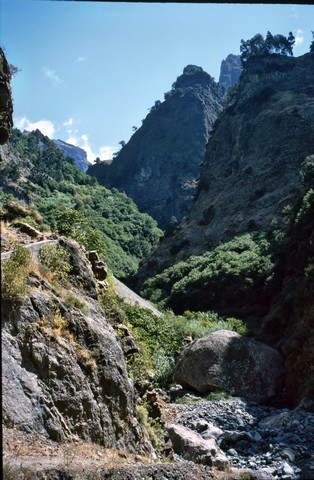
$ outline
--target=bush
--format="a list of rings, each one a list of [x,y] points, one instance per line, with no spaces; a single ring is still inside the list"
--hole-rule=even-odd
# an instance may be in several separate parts
[[[143,431],[149,438],[153,446],[159,454],[162,454],[164,446],[165,438],[165,432],[161,425],[158,421],[153,419],[149,416],[148,407],[145,405],[137,406],[137,414],[138,420],[141,426]]]
[[[47,244],[42,247],[40,254],[40,261],[42,265],[52,272],[55,280],[63,284],[64,284],[68,281],[69,275],[71,269],[69,252],[68,252],[62,247],[58,245],[51,244]]]
[[[64,300],[65,305],[69,307],[70,308],[77,308],[82,311],[82,313],[86,314],[86,316],[89,312],[89,311],[85,303],[77,297],[70,292],[68,292],[65,297]]]
[[[4,263],[1,278],[1,289],[2,299],[13,303],[22,301],[27,295],[29,291],[29,288],[27,284],[27,276],[31,269],[32,264],[30,251],[26,248],[18,246],[13,252],[10,258]]]

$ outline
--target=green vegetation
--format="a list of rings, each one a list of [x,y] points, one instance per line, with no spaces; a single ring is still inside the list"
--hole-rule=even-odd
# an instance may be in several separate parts
[[[162,234],[155,221],[148,215],[139,212],[134,202],[124,194],[115,189],[109,190],[99,185],[94,177],[85,174],[75,167],[73,159],[64,157],[63,153],[55,147],[51,141],[37,130],[26,135],[15,129],[10,139],[11,152],[18,158],[23,166],[30,170],[28,183],[20,181],[16,187],[21,196],[27,196],[29,200],[40,212],[51,229],[57,231],[61,234],[71,237],[83,244],[88,249],[96,249],[100,255],[102,259],[106,261],[117,277],[125,278],[135,274],[140,261],[158,242]]]
[[[300,173],[303,186],[303,196],[299,208],[297,212],[295,220],[297,224],[304,216],[313,213],[314,207],[314,155],[311,155],[306,158],[301,167]]]
[[[253,294],[260,294],[272,270],[273,264],[270,253],[270,245],[268,240],[261,235],[250,233],[236,237],[227,243],[219,245],[202,255],[198,256],[192,256],[186,261],[182,261],[167,269],[153,278],[146,281],[143,286],[142,295],[164,308],[171,308],[177,313],[181,313],[187,309],[196,310],[215,310],[229,315],[228,306],[231,313],[240,304],[245,304],[246,299],[251,298]]]
[[[137,416],[144,433],[147,435],[153,446],[157,451],[161,455],[163,451],[166,433],[159,421],[154,419],[149,416],[149,409],[145,404],[137,406]]]
[[[134,354],[128,361],[129,372],[136,384],[140,384],[150,376],[154,384],[164,387],[172,383],[172,376],[178,355],[186,344],[186,340],[190,341],[201,337],[219,329],[227,329],[242,334],[246,334],[247,330],[242,321],[234,318],[222,318],[213,312],[184,312],[184,316],[176,316],[169,311],[159,318],[149,310],[130,305],[116,299],[116,310],[122,320],[128,327],[140,350],[140,354]],[[106,302],[104,306],[106,311]]]
[[[261,34],[257,34],[253,37],[245,41],[242,38],[240,46],[241,62],[243,67],[249,59],[253,57],[264,55],[278,54],[287,56],[288,55],[293,56],[293,46],[295,42],[295,38],[290,31],[288,37],[278,34],[273,36],[268,30],[265,40]]]
[[[65,284],[68,280],[71,268],[69,251],[68,253],[62,246],[51,244],[46,244],[41,248],[40,255],[40,263],[49,270],[53,274],[54,280],[61,284]]]
[[[30,251],[26,248],[18,246],[13,252],[10,258],[6,261],[4,263],[1,276],[1,293],[3,301],[8,301],[12,303],[17,303],[22,301],[27,296],[29,289],[27,282],[27,275],[30,273],[32,265]]]
[[[70,292],[66,292],[68,293],[65,296],[64,301],[65,305],[69,307],[70,308],[76,308],[80,310],[85,314],[88,315],[89,311],[89,310],[85,303],[77,297]]]

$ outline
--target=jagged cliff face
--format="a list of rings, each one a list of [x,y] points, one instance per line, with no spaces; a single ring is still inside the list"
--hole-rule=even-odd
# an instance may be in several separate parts
[[[164,102],[157,102],[145,119],[142,126],[135,133],[130,140],[122,149],[110,166],[103,164],[92,166],[87,172],[94,175],[106,186],[124,191],[134,200],[141,211],[148,213],[157,220],[161,227],[167,227],[171,219],[179,221],[186,215],[192,203],[192,199],[196,191],[197,179],[199,172],[210,130],[222,106],[223,90],[202,68],[190,65],[185,68],[183,73],[173,85],[172,90],[166,94]]]
[[[11,94],[11,90],[10,83],[11,77],[9,65],[7,61],[4,52],[0,47],[0,144],[3,145],[8,139],[11,133],[13,124],[12,113],[13,115],[13,104]]]
[[[84,172],[86,172],[90,164],[87,159],[87,155],[85,151],[81,148],[67,143],[59,139],[57,140],[52,140],[55,146],[60,149],[64,153],[65,157],[70,157],[74,159],[75,160],[75,164],[78,168]]]
[[[221,66],[220,72],[219,83],[222,86],[227,90],[234,85],[238,83],[242,70],[241,61],[239,55],[229,54],[226,59],[222,61]]]
[[[299,168],[306,157],[314,152],[314,55],[310,53],[298,58],[293,58],[274,55],[252,59],[240,79],[238,91],[233,101],[218,118],[211,133],[202,170],[198,194],[188,218],[171,237],[167,238],[148,260],[139,273],[140,281],[191,255],[201,254],[220,242],[228,241],[234,236],[243,232],[266,229],[273,219],[280,217],[285,206],[294,203],[299,193],[300,181]]]

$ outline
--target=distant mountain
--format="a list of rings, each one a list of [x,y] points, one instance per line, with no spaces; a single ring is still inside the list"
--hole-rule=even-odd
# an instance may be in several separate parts
[[[75,164],[81,171],[86,172],[88,168],[91,164],[87,159],[87,156],[86,151],[79,147],[70,144],[63,141],[59,139],[55,140],[52,140],[54,144],[58,149],[62,150],[65,156],[69,156],[75,160]]]
[[[188,212],[192,204],[192,199],[196,192],[197,182],[207,143],[212,126],[223,104],[224,89],[217,84],[212,77],[200,67],[192,65],[188,65],[172,86],[172,90],[166,93],[164,102],[156,101],[140,128],[134,133],[130,140],[121,150],[110,166],[104,162],[90,166],[87,173],[96,177],[100,183],[110,188],[114,187],[121,191],[125,191],[136,203],[140,210],[149,214],[164,228],[170,224],[174,225],[181,220]]]
[[[226,59],[222,61],[221,66],[220,72],[219,83],[222,86],[227,90],[234,85],[238,83],[242,70],[241,62],[239,55],[229,54]]]

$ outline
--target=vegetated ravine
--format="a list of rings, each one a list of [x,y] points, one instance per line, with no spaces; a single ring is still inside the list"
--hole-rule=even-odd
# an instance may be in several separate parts
[[[7,479],[21,474],[22,462],[26,478],[141,478],[146,475],[152,478],[280,478],[288,480],[313,478],[313,463],[314,339],[314,129],[313,52],[297,58],[277,54],[253,56],[246,62],[238,84],[227,92],[199,67],[188,65],[162,103],[157,101],[145,120],[109,167],[99,163],[88,171],[102,176],[111,188],[100,186],[95,178],[80,171],[69,157],[38,131],[25,134],[12,129],[8,63],[1,51],[5,126],[1,149],[1,241],[6,260],[2,262],[2,327],[5,454]],[[144,309],[117,294],[111,272],[154,302],[161,312]],[[180,154],[182,147],[195,160],[195,164]],[[159,198],[150,212],[149,194]],[[80,450],[80,461],[66,453]],[[134,155],[132,175],[125,174]],[[42,463],[48,451],[52,452],[45,468]],[[98,453],[87,454],[90,445],[95,445]],[[145,213],[118,187],[129,193]],[[157,223],[166,229],[164,239]],[[164,177],[168,188],[159,188]],[[230,58],[237,70],[240,63]],[[173,118],[181,137],[174,131]]]

